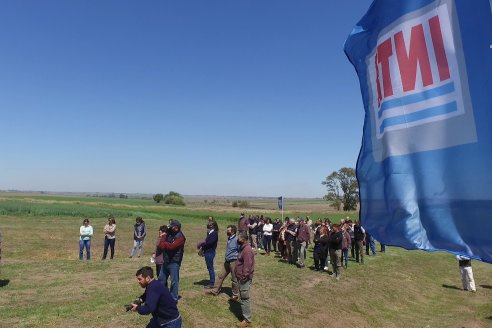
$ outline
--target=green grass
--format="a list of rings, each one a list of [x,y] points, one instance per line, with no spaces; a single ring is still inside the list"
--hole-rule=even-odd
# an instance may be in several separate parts
[[[42,200],[34,197],[7,199],[0,202],[0,225],[4,238],[0,278],[4,285],[0,290],[0,327],[144,327],[149,318],[125,312],[122,306],[143,292],[134,279],[135,270],[150,263],[149,258],[153,250],[158,227],[172,218],[181,219],[187,241],[181,273],[179,308],[183,316],[185,327],[232,327],[238,320],[236,316],[237,306],[229,303],[225,293],[215,297],[205,296],[200,282],[208,277],[204,261],[195,251],[196,242],[203,239],[207,215],[213,215],[218,219],[220,230],[219,247],[215,265],[218,275],[223,257],[226,225],[237,221],[238,213],[227,209],[213,212],[206,209],[156,206],[150,202],[146,205],[136,205],[132,200],[113,203],[102,199],[98,202],[79,202],[71,198],[52,198],[43,196]],[[461,291],[457,264],[453,256],[439,252],[408,251],[389,246],[386,253],[366,258],[366,265],[358,265],[352,260],[338,283],[326,274],[292,267],[272,256],[256,255],[255,281],[252,288],[253,320],[257,327],[492,327],[492,267],[488,264],[472,262],[478,290],[475,294]],[[102,230],[109,212],[117,215],[116,260],[101,261],[103,239]],[[92,248],[93,258],[90,262],[78,260],[78,230],[83,217],[90,217],[95,233]],[[144,257],[128,259],[132,243],[132,230],[135,217],[138,213],[144,217],[150,232],[144,246]],[[336,221],[346,216],[345,212],[310,214],[315,218],[328,216]],[[312,263],[311,252],[308,252],[308,264]],[[226,281],[224,287],[230,287],[230,282]]]

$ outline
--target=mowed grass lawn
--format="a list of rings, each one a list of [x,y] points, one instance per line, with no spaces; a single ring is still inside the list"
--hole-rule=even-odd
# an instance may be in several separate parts
[[[150,318],[125,311],[123,306],[144,292],[135,281],[135,271],[142,266],[151,264],[149,259],[154,248],[158,227],[172,218],[180,218],[187,241],[181,272],[179,308],[184,320],[184,327],[232,327],[238,322],[239,304],[229,302],[230,280],[224,285],[225,293],[215,297],[205,295],[202,286],[208,275],[203,258],[198,256],[195,250],[196,242],[205,238],[206,213],[174,208],[158,212],[153,208],[145,217],[146,207],[137,208],[143,214],[149,229],[142,258],[128,258],[132,243],[134,216],[127,212],[119,212],[123,217],[117,217],[116,259],[102,261],[104,215],[90,218],[96,234],[93,239],[91,261],[78,261],[78,231],[83,219],[57,210],[55,216],[48,215],[51,204],[43,204],[47,209],[43,215],[37,215],[36,209],[27,213],[0,214],[0,227],[4,235],[0,283],[0,327],[143,327]],[[338,283],[326,273],[315,272],[307,268],[299,269],[281,262],[274,256],[257,255],[252,295],[253,320],[256,327],[492,327],[492,265],[473,261],[473,267],[478,293],[462,292],[457,262],[451,254],[437,252],[408,251],[394,247],[387,247],[387,253],[366,258],[366,264],[360,266],[352,260]],[[220,236],[215,268],[218,275],[223,258],[225,241],[225,226],[237,220],[237,213],[209,213],[218,216]],[[71,204],[76,214],[84,211],[88,205]],[[91,209],[90,214],[104,211],[102,204],[99,209]],[[307,264],[312,265],[312,252],[309,250]],[[108,207],[108,212],[116,211],[114,207]],[[0,209],[9,202],[0,202]]]

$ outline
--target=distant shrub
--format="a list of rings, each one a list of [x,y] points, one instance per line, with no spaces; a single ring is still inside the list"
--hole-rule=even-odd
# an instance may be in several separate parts
[[[232,207],[247,208],[251,207],[250,206],[249,202],[244,200],[242,200],[236,201],[236,200],[232,202]]]
[[[171,191],[163,197],[163,202],[166,204],[184,206],[185,204],[184,199],[182,195],[176,192],[172,191]]]

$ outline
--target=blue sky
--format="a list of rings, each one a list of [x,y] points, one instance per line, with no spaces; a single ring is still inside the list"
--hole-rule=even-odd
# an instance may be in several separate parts
[[[330,173],[344,166],[355,167],[361,141],[364,112],[356,74],[343,52],[344,41],[353,27],[369,7],[370,0],[325,1],[258,0],[170,1],[12,1],[3,3],[0,15],[0,38],[3,50],[0,54],[0,111],[1,115],[0,138],[0,189],[97,192],[152,193],[174,190],[184,194],[256,196],[322,197],[326,191],[320,182]]]

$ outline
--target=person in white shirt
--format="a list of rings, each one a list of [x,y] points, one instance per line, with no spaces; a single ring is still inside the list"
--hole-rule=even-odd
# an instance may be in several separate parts
[[[79,255],[79,260],[83,260],[83,255],[84,247],[86,250],[86,257],[89,261],[91,256],[90,251],[91,239],[93,234],[93,230],[92,226],[89,225],[89,221],[88,219],[84,219],[83,224],[80,228]]]
[[[267,218],[265,223],[263,226],[263,241],[264,249],[266,253],[266,255],[270,255],[271,249],[272,234],[273,226],[272,222],[270,218]]]

